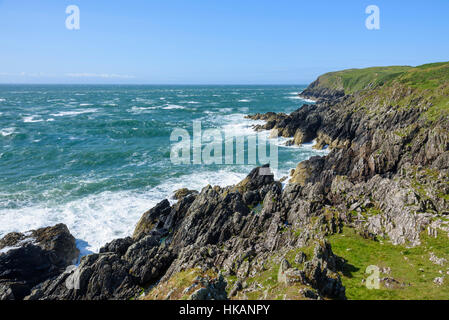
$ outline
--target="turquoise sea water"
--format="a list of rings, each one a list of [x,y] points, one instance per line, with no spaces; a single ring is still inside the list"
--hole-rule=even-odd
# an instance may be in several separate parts
[[[78,245],[84,252],[95,251],[109,240],[130,235],[142,213],[180,188],[185,187],[199,190],[208,184],[225,186],[239,182],[252,169],[252,165],[173,165],[170,160],[170,134],[174,128],[183,128],[192,131],[192,120],[200,120],[204,129],[213,128],[229,130],[238,135],[253,134],[251,127],[256,122],[242,118],[245,114],[270,111],[290,113],[306,103],[297,97],[297,93],[303,90],[305,86],[175,86],[13,85],[1,85],[0,90],[0,237],[11,231],[22,231],[63,222],[78,239]],[[275,175],[279,178],[285,175],[299,162],[319,153],[308,146],[296,148],[279,146],[279,168]]]

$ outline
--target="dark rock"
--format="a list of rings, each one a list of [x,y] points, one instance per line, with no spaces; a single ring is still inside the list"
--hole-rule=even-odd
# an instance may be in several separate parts
[[[30,295],[25,298],[27,300],[102,300],[113,299],[126,300],[136,296],[141,289],[135,282],[129,273],[130,265],[116,254],[110,253],[94,254],[83,257],[79,266],[68,270],[55,279],[45,281],[33,289]]]
[[[163,226],[163,220],[169,215],[171,211],[171,207],[169,201],[166,199],[159,203],[153,208],[143,214],[136,227],[133,236],[134,239],[138,239],[142,237],[147,234],[149,234],[152,230],[160,228]]]
[[[186,188],[183,188],[176,191],[175,192],[172,199],[179,200],[189,195],[197,195],[198,193],[198,191],[194,190],[190,190]]]
[[[74,263],[77,259],[80,251],[76,248],[75,239],[69,232],[66,226],[62,224],[58,224],[53,227],[42,228],[28,232],[24,234],[18,233],[7,234],[0,242],[0,249],[3,251],[0,254],[0,292],[2,292],[1,298],[10,299],[22,299],[30,290],[34,286],[48,279],[56,276],[63,272],[66,267]]]
[[[117,254],[121,256],[125,254],[130,246],[134,243],[134,240],[130,237],[120,239],[116,239],[107,244],[101,248],[99,252],[102,253],[113,253]]]
[[[222,275],[220,275],[215,279],[210,280],[206,279],[201,279],[199,280],[204,287],[201,288],[196,291],[190,296],[190,300],[227,300],[227,294],[226,290],[227,283],[224,279]]]

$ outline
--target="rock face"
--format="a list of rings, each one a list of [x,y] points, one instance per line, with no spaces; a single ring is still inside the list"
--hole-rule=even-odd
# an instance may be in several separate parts
[[[332,88],[323,84],[323,78],[319,77],[316,81],[312,82],[304,91],[299,94],[300,97],[307,99],[318,100],[322,101],[323,100],[335,100],[345,95],[344,89],[341,87]]]
[[[222,275],[218,275],[220,276],[216,279],[209,280],[207,279],[198,279],[197,282],[200,282],[203,287],[197,290],[190,296],[190,300],[227,300],[227,295],[226,288],[227,284]]]
[[[138,293],[139,289],[129,274],[130,265],[116,254],[110,253],[105,253],[101,254],[93,254],[83,257],[79,266],[68,270],[55,279],[48,280],[33,288],[31,294],[24,299],[28,300],[87,300],[128,299],[134,296]]]
[[[69,232],[68,228],[64,224],[59,224],[53,227],[42,228],[24,233],[10,233],[0,240],[0,299],[21,299],[27,295],[32,287],[48,279],[58,275],[77,260],[79,252],[75,244],[75,239]]]

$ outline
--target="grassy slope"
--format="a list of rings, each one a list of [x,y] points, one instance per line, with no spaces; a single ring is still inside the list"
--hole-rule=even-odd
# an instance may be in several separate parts
[[[363,69],[352,69],[328,73],[319,77],[319,87],[325,87],[337,90],[342,90],[347,94],[359,93],[367,97],[367,102],[373,99],[381,99],[381,102],[400,107],[408,107],[420,104],[424,106],[428,105],[426,112],[423,113],[423,117],[431,121],[435,121],[442,117],[447,117],[449,114],[449,62],[440,62],[413,67],[403,66],[379,67],[375,67]],[[402,90],[402,94],[397,93]]]
[[[347,94],[351,94],[367,88],[381,85],[411,69],[411,67],[405,66],[392,66],[390,67],[375,67],[363,69],[351,69],[328,73],[323,75],[319,79],[320,85],[333,89],[342,90]]]
[[[344,258],[348,261],[342,277],[343,283],[346,287],[346,294],[348,299],[374,300],[387,299],[418,299],[422,300],[433,299],[449,299],[449,278],[447,274],[449,264],[447,263],[441,266],[429,261],[431,251],[439,258],[449,259],[448,236],[440,231],[437,238],[431,238],[422,233],[422,245],[414,248],[407,248],[403,246],[395,246],[387,241],[375,241],[365,239],[355,233],[353,229],[346,228],[342,234],[332,235],[330,239],[334,253]],[[362,280],[367,278],[366,269],[370,264],[383,268],[387,267],[391,268],[391,275],[381,274],[380,277],[391,277],[406,285],[402,287],[387,288],[381,284],[380,289],[368,289]],[[433,283],[435,277],[444,277],[444,282],[441,286]]]

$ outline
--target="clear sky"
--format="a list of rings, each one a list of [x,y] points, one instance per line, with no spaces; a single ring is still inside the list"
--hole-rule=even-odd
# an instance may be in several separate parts
[[[137,83],[160,84],[305,84],[315,79],[321,73],[346,68],[385,65],[417,65],[429,62],[449,61],[449,0],[371,0],[367,1],[347,0],[338,1],[302,0],[72,0],[0,0],[0,83]],[[367,30],[365,8],[372,3],[380,8],[380,30]],[[67,6],[74,4],[80,8],[80,30],[68,30],[65,23]]]

